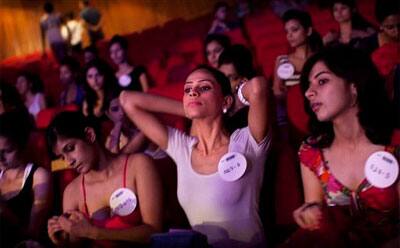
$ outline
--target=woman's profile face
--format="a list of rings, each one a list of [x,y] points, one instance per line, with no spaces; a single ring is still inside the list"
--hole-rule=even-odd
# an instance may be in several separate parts
[[[191,119],[213,117],[221,115],[223,107],[224,99],[220,85],[218,83],[211,73],[204,69],[200,69],[191,73],[186,80],[184,87],[183,105],[186,116]]]
[[[30,86],[28,81],[26,77],[24,76],[19,76],[17,79],[16,85],[17,91],[18,89],[19,94],[23,96],[27,94],[30,89]]]
[[[67,162],[70,167],[75,170],[80,174],[84,174],[90,171],[93,167],[96,160],[96,154],[94,145],[84,140],[76,138],[68,138],[58,137],[57,141],[53,148],[54,154]]]
[[[298,20],[292,19],[285,23],[285,27],[286,37],[291,47],[294,48],[298,47],[306,43],[307,39],[307,30],[302,26]]]
[[[98,69],[96,67],[92,67],[88,69],[86,77],[87,82],[90,87],[91,88],[95,91],[99,91],[103,89],[104,83],[104,75],[100,73]]]
[[[337,117],[345,113],[352,108],[356,106],[357,96],[355,88],[350,84],[347,83],[344,79],[337,76],[326,66],[324,62],[318,61],[313,67],[309,75],[309,86],[305,94],[306,98],[309,101],[310,107],[319,121],[332,121]]]
[[[340,3],[335,3],[333,6],[333,15],[336,21],[339,23],[351,21],[352,15],[352,10],[350,6]]]
[[[17,146],[10,141],[9,139],[3,136],[0,136],[0,169],[3,170],[9,168],[14,168],[19,165],[18,162],[18,156],[19,154]]]
[[[206,52],[207,60],[210,66],[217,68],[218,66],[218,60],[220,55],[224,49],[222,45],[216,41],[210,41],[206,46]]]
[[[113,62],[117,65],[121,64],[121,63],[125,62],[126,58],[126,55],[124,50],[119,43],[115,43],[111,45],[109,50],[110,54],[110,56]]]

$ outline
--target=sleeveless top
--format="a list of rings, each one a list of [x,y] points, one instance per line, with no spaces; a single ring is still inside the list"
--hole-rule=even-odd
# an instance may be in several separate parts
[[[33,205],[34,195],[32,190],[33,182],[33,176],[35,172],[38,167],[29,162],[25,168],[24,174],[22,182],[21,189],[17,195],[9,199],[4,201],[6,208],[12,211],[15,216],[17,216],[20,222],[19,227],[28,225],[30,219],[31,209]],[[8,225],[7,221],[3,221],[3,218],[0,218],[0,243],[2,247],[13,247],[17,243],[26,238],[27,237],[22,237],[15,227]]]
[[[137,205],[135,210],[130,214],[126,216],[115,215],[103,220],[99,220],[91,219],[92,223],[96,226],[111,229],[123,229],[135,226],[142,223],[140,211],[138,205]],[[89,213],[87,205],[85,183],[85,179],[83,174],[81,183],[83,196],[84,200],[84,213],[89,219]],[[124,167],[123,182],[123,188],[126,188],[126,173],[128,161],[129,156],[127,156]]]
[[[325,203],[328,207],[334,207],[345,208],[351,218],[353,225],[353,231],[360,237],[374,237],[374,243],[379,239],[384,240],[397,232],[399,221],[398,210],[399,212],[399,199],[397,189],[398,180],[392,185],[386,188],[378,188],[372,185],[364,178],[363,180],[354,191],[344,185],[332,174],[328,165],[324,159],[323,154],[321,149],[309,143],[303,143],[299,150],[299,156],[301,163],[312,171],[316,175],[320,182],[324,193]],[[400,152],[399,147],[387,146],[384,151],[394,154],[398,160]]]
[[[140,82],[140,77],[142,74],[146,74],[146,68],[143,66],[135,66],[133,70],[128,74],[126,75],[130,77],[131,81],[127,86],[120,86],[125,90],[129,90],[142,92],[143,91],[142,86]]]

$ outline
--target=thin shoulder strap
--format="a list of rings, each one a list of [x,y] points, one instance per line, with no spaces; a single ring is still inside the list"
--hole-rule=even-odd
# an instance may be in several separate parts
[[[22,182],[21,189],[23,189],[26,182],[29,176],[32,169],[33,165],[32,163],[29,163],[25,168]]]
[[[129,158],[129,154],[128,156],[127,154],[124,166],[123,182],[123,187],[126,188],[126,175],[127,167]]]

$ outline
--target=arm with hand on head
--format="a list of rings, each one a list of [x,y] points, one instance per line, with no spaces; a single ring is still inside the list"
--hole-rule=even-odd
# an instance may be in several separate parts
[[[146,137],[147,137],[162,149],[164,150],[167,148],[168,140],[168,136],[167,127],[158,120],[152,112],[164,113],[184,116],[183,106],[181,102],[168,98],[145,93],[124,91],[120,96],[120,102],[123,109],[128,118],[141,130]]]
[[[268,87],[267,80],[263,77],[255,77],[249,81],[245,83],[241,90],[243,97],[250,103],[248,118],[248,125],[251,133],[257,143],[261,142],[266,136],[269,130],[270,122],[268,106]]]
[[[301,170],[304,193],[305,203],[294,211],[293,214],[294,219],[299,226],[304,229],[313,230],[318,229],[322,215],[320,208],[320,204],[322,203],[324,198],[322,189],[321,184],[319,180],[313,172],[303,164],[301,162]]]

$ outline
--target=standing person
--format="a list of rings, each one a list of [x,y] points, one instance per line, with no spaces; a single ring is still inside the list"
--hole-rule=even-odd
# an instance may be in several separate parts
[[[79,174],[65,189],[63,197],[63,216],[54,216],[48,220],[48,234],[55,245],[77,245],[76,242],[83,241],[90,241],[83,247],[132,247],[133,245],[149,243],[151,234],[161,231],[162,223],[162,198],[160,180],[152,162],[148,157],[142,154],[123,155],[117,156],[108,153],[99,141],[98,131],[90,120],[78,112],[63,112],[56,116],[48,128],[48,134],[49,148],[58,156],[62,157],[70,166],[76,170]]]
[[[45,55],[46,39],[49,44],[53,54],[58,62],[59,62],[66,56],[67,52],[67,47],[66,43],[61,34],[61,16],[59,13],[55,13],[53,4],[49,2],[46,2],[43,8],[45,13],[40,20],[40,25],[42,45],[42,49],[43,55]]]
[[[142,91],[146,92],[149,87],[149,78],[147,74],[145,66],[135,66],[129,63],[127,55],[128,47],[128,41],[121,36],[115,34],[110,41],[109,46],[109,53],[112,60],[114,64],[118,66],[118,70],[115,74],[121,88],[131,90]]]
[[[104,34],[102,29],[102,25],[101,14],[98,10],[90,5],[90,0],[80,0],[79,5],[80,10],[81,8],[80,17],[84,23],[88,33],[90,41],[90,45],[95,45],[97,41],[98,41],[104,38]]]
[[[267,115],[266,81],[261,78],[254,78],[241,86],[239,90],[244,99],[250,106],[248,118],[248,126],[230,133],[226,129],[224,123],[225,115],[233,102],[229,80],[220,71],[208,66],[200,66],[187,76],[184,88],[183,103],[163,97],[137,92],[123,92],[120,97],[121,103],[126,114],[145,135],[173,158],[177,166],[178,184],[178,199],[184,210],[193,229],[207,235],[208,241],[213,247],[263,247],[264,241],[264,233],[258,212],[259,196],[263,178],[264,164],[270,143],[269,122]],[[192,137],[174,128],[165,126],[155,118],[152,112],[159,112],[182,115],[192,120]]]
[[[42,243],[46,236],[45,225],[51,209],[51,180],[50,173],[43,168],[31,163],[26,156],[26,142],[30,136],[31,126],[28,118],[23,112],[15,111],[4,113],[0,115],[0,241],[1,247],[14,247],[19,243],[29,240],[34,240]]]
[[[354,0],[334,0],[331,6],[332,14],[335,20],[339,26],[339,31],[333,30],[326,34],[323,38],[323,43],[328,46],[342,44],[348,44],[354,47],[358,47],[360,40],[371,35],[375,33],[373,26],[360,15],[356,8],[356,4]]]
[[[42,109],[46,108],[46,104],[45,97],[43,93],[44,89],[43,88],[43,84],[39,76],[28,72],[21,72],[17,79],[16,87],[21,97],[25,103],[25,105],[31,115],[36,119],[37,115]]]
[[[75,12],[71,11],[65,15],[65,24],[62,29],[62,34],[65,40],[67,40],[70,47],[73,53],[79,54],[82,50],[82,37],[83,27],[81,22],[75,19],[74,13]]]
[[[307,99],[306,107],[311,116],[310,123],[312,136],[300,146],[299,154],[304,190],[305,203],[292,214],[301,229],[285,244],[291,247],[380,247],[387,241],[398,235],[400,186],[398,176],[400,149],[390,145],[394,115],[382,81],[375,67],[366,53],[347,46],[340,46],[327,49],[316,54],[309,59],[304,67],[301,79],[302,89]]]

